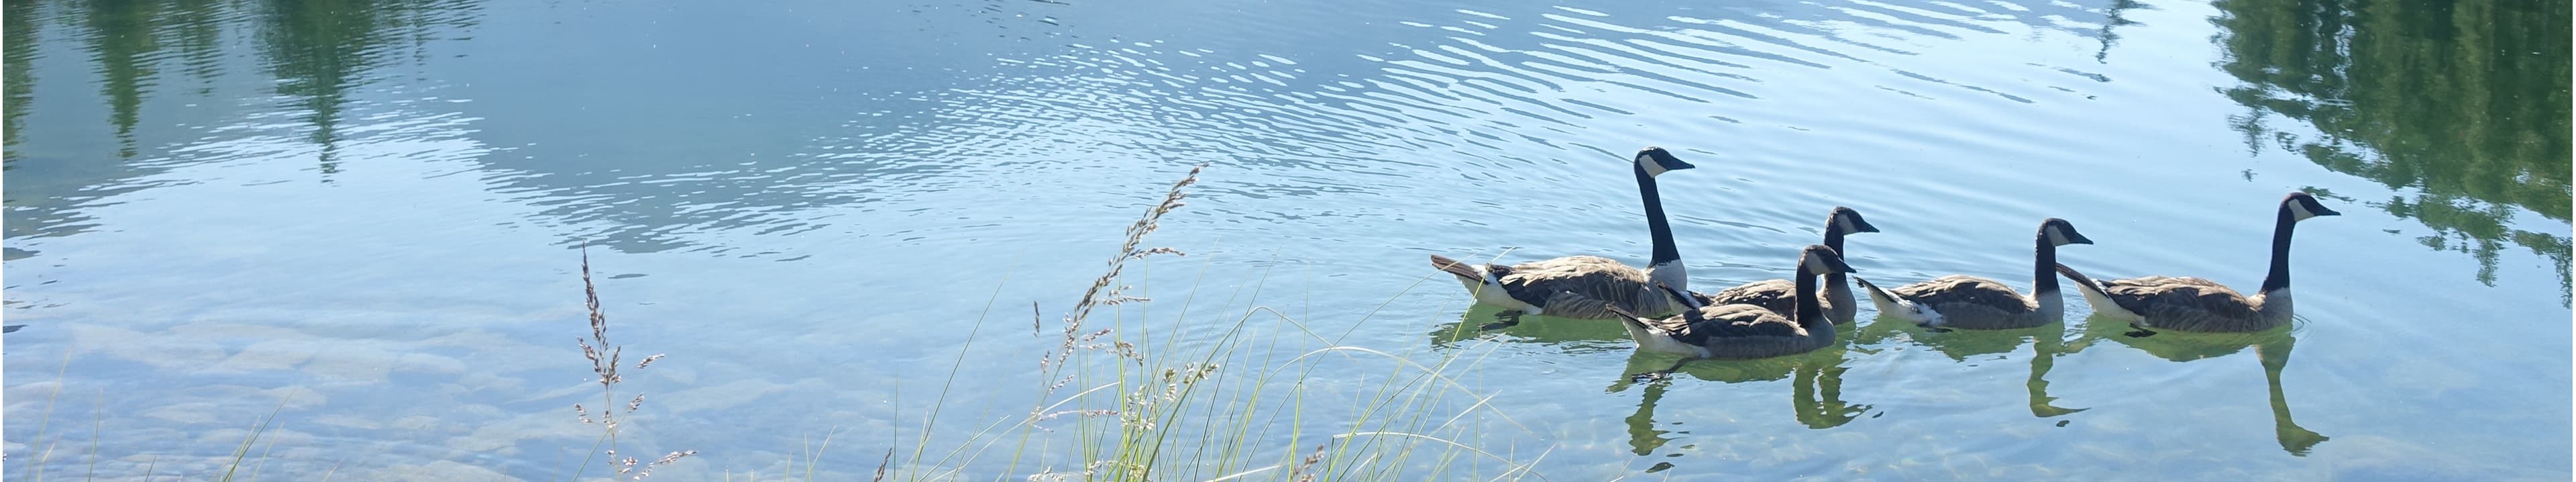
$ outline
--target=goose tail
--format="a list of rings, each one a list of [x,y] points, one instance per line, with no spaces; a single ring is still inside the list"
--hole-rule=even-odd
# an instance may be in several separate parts
[[[2104,286],[2094,280],[2072,268],[2062,264],[2055,264],[2055,270],[2060,274],[2072,280],[2074,284],[2085,290],[2088,294],[2097,295],[2103,295]]]
[[[1867,292],[1870,299],[1881,306],[1881,310],[1886,310],[1888,306],[1897,305],[1897,298],[1876,285],[1859,276],[1852,276],[1853,280]]]
[[[1853,276],[1852,279],[1867,292],[1870,300],[1882,314],[1914,323],[1926,327],[1938,327],[1947,321],[1937,312],[1922,304],[1896,295],[1885,290],[1861,277]]]
[[[1466,280],[1477,281],[1483,281],[1484,275],[1474,266],[1443,256],[1434,254],[1430,256],[1431,265],[1435,268]]]
[[[2134,327],[2149,322],[2141,312],[2147,306],[2124,306],[2122,299],[2114,298],[2108,291],[2109,286],[2105,283],[2095,280],[2063,264],[2058,264],[2054,266],[2058,273],[2072,280],[2074,285],[2078,287],[2084,301],[2094,309],[2094,314],[2112,319],[2131,321]]]
[[[1643,323],[1643,319],[1632,312],[1628,310],[1611,303],[1603,303],[1602,308],[1611,313],[1619,320],[1633,330],[1651,331],[1649,327]]]

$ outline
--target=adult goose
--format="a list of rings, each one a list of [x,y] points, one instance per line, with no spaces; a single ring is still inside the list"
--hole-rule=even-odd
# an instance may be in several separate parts
[[[1761,306],[1775,313],[1787,316],[1795,312],[1794,285],[1790,280],[1774,279],[1749,283],[1725,289],[1712,294],[1693,294],[1700,303],[1708,305],[1746,304]],[[1826,273],[1819,297],[1825,316],[1833,323],[1848,323],[1853,321],[1858,306],[1843,272]],[[1848,234],[1880,232],[1852,208],[1838,206],[1832,209],[1825,224],[1823,245],[1833,250],[1838,254],[1845,253],[1844,238]]]
[[[1957,328],[1987,330],[2034,327],[2062,321],[2063,303],[2055,271],[2057,246],[2093,243],[2064,220],[2049,217],[2041,225],[2035,237],[2034,275],[2031,296],[2024,296],[2001,281],[1980,277],[1953,275],[1891,289],[1882,289],[1864,280],[1862,284],[1881,313],[1933,329]]]
[[[1656,285],[1666,297],[1687,307],[1674,316],[1658,318],[1639,317],[1612,304],[1597,303],[1615,314],[1643,350],[1681,354],[1694,358],[1755,359],[1809,352],[1833,343],[1837,336],[1833,323],[1826,319],[1816,296],[1816,275],[1854,272],[1836,252],[1822,245],[1810,245],[1802,251],[1792,281],[1795,285],[1793,315],[1784,317],[1758,305],[1739,304],[1703,306],[1682,290],[1663,284]]]
[[[1603,303],[1575,303],[1560,307],[1557,302],[1563,293],[1610,302],[1635,313],[1668,314],[1677,306],[1648,287],[1650,282],[1662,282],[1686,291],[1687,277],[1660,200],[1655,178],[1665,172],[1694,168],[1660,147],[1649,147],[1637,152],[1632,165],[1647,217],[1653,251],[1646,269],[1640,270],[1605,257],[1577,255],[1510,265],[1488,264],[1468,264],[1441,255],[1430,255],[1431,266],[1455,276],[1479,302],[1504,307],[1497,323],[1484,326],[1490,330],[1515,325],[1522,314],[1540,314],[1579,319],[1610,319],[1617,316],[1600,308]]]
[[[2055,270],[2073,280],[2096,313],[2110,319],[2126,321],[2141,331],[2128,333],[2132,336],[2152,336],[2151,328],[2195,332],[2247,332],[2267,330],[2287,324],[2293,318],[2288,256],[2296,222],[2319,216],[2333,216],[2341,214],[2323,206],[2310,194],[2294,191],[2284,197],[2277,210],[2269,271],[2255,296],[2247,297],[2219,283],[2200,278],[2155,276],[2097,281],[2060,264]]]

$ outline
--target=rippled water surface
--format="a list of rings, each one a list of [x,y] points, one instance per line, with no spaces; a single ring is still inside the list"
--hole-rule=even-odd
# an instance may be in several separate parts
[[[863,479],[898,437],[909,440],[955,366],[958,425],[1018,416],[1036,400],[1034,366],[1051,342],[1016,331],[1031,302],[1057,317],[1116,251],[1121,229],[1193,164],[1209,164],[1188,205],[1166,217],[1150,242],[1189,253],[1131,265],[1137,294],[1194,314],[1267,305],[1342,343],[1422,360],[1475,359],[1458,380],[1509,420],[1477,441],[1557,481],[1674,476],[1853,479],[2565,479],[2570,476],[2569,6],[2564,2],[1990,0],[1967,2],[1178,2],[1143,0],[705,3],[629,2],[9,0],[6,4],[6,311],[6,438],[11,474],[111,478],[218,471],[261,416],[278,412],[261,454],[266,477],[560,479],[598,433],[565,408],[596,393],[573,338],[586,335],[576,247],[585,242],[620,343],[670,358],[628,380],[651,396],[628,442],[703,453],[656,476],[687,479],[783,469],[828,429],[843,434],[820,459],[823,473]],[[1641,354],[1611,324],[1547,318],[1480,335],[1493,314],[1422,263],[1426,253],[1519,261],[1591,253],[1641,264],[1648,248],[1624,154],[1663,145],[1701,168],[1662,177],[1682,251],[1701,287],[1775,278],[1836,204],[1860,209],[1883,231],[1850,238],[1851,263],[1877,280],[1980,274],[2027,286],[2029,235],[2042,217],[2067,218],[2098,244],[2065,247],[2060,260],[2103,276],[2197,275],[2249,289],[2263,277],[2274,201],[2300,189],[2346,215],[2302,222],[2295,248],[2300,322],[2258,335],[2127,337],[2072,298],[2068,323],[2025,331],[1937,333],[1869,321],[1837,348],[1769,361],[1693,363],[1667,379],[1631,379],[1674,360]],[[1359,375],[1324,369],[1306,376],[1319,391]]]

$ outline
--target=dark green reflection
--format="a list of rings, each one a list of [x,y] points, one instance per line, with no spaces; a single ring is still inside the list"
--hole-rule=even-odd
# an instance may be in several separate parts
[[[369,83],[368,71],[390,61],[389,49],[399,46],[417,47],[427,39],[427,27],[442,23],[441,13],[471,11],[467,5],[414,1],[355,2],[322,0],[270,0],[260,18],[259,50],[266,68],[278,81],[276,92],[291,98],[304,113],[303,120],[312,129],[307,139],[321,147],[318,163],[324,175],[339,171],[337,156],[341,116],[355,89]]]
[[[2124,334],[2130,330],[2127,324],[2098,318],[2089,321],[2085,331],[2069,352],[2079,351],[2101,340],[2110,340],[2174,362],[2184,362],[2232,355],[2248,347],[2255,349],[2266,376],[2270,407],[2273,412],[2277,441],[2286,452],[2303,457],[2330,437],[2299,427],[2293,419],[2280,379],[2296,341],[2289,327],[2254,333],[2195,333],[2166,330],[2149,337],[2132,337]]]
[[[83,14],[84,41],[97,66],[101,79],[102,95],[107,98],[111,109],[110,119],[119,141],[118,157],[130,159],[138,153],[133,131],[139,119],[142,102],[150,87],[158,81],[154,55],[160,48],[153,35],[163,2],[148,0],[90,0],[82,3]]]
[[[2026,383],[2028,407],[2035,417],[2048,418],[2080,412],[2087,408],[2066,408],[2053,405],[2056,398],[2047,394],[2050,382],[2045,378],[2053,368],[2054,360],[2071,352],[2065,337],[2065,323],[2056,323],[2030,328],[2003,330],[1953,330],[1935,333],[1910,323],[1878,318],[1852,336],[1856,343],[1873,344],[1901,334],[1907,337],[1911,343],[1925,347],[1949,357],[1954,361],[1965,361],[1974,356],[2007,353],[2017,350],[2025,341],[2032,341],[2033,353]]]
[[[147,119],[152,103],[205,105],[215,109],[236,109],[237,102],[213,98],[215,85],[273,85],[285,105],[247,107],[254,111],[282,108],[298,115],[322,149],[322,171],[337,171],[337,147],[348,105],[383,68],[423,60],[427,41],[474,24],[479,4],[462,0],[289,1],[165,0],[9,0],[5,5],[5,78],[6,168],[18,175],[10,179],[6,237],[64,235],[91,227],[67,208],[81,201],[133,189],[121,181],[163,172],[171,163],[98,162],[105,155],[66,151],[68,143],[48,143],[44,149],[23,149],[25,118],[35,101],[37,76],[63,77],[35,72],[35,62],[43,55],[78,55],[93,69],[116,145],[114,161],[130,161],[194,138],[203,132],[171,128],[171,119]],[[265,79],[217,79],[227,75],[267,75]],[[226,117],[248,117],[249,113],[225,111]]]
[[[2105,11],[2103,25],[2097,36],[2101,46],[2094,57],[2097,62],[2107,62],[2108,54],[2120,38],[2114,30],[2118,27],[2138,24],[2122,16],[2125,11],[2142,8],[2153,9],[2153,7],[2145,5],[2135,0],[2113,0]]]
[[[215,0],[180,0],[173,3],[168,27],[165,33],[181,53],[183,72],[198,84],[197,95],[210,95],[213,79],[222,73],[221,33],[224,14],[221,3]]]
[[[2510,221],[2517,206],[2561,222],[2570,220],[2570,2],[2335,1],[2331,0],[2218,0],[2226,70],[2245,83],[2224,93],[2252,110],[2235,121],[2253,149],[2270,143],[2334,171],[2369,178],[2391,188],[2412,188],[2421,192],[2369,203],[2397,216],[2418,220],[2435,232],[2420,239],[2432,249],[2469,253],[2481,263],[2478,279],[2491,286],[2504,243],[2517,244],[2555,262],[2564,292],[2569,283],[2570,239],[2564,225],[2536,231],[2515,228]],[[2312,124],[2323,137],[2307,139],[2266,127],[2265,118],[2273,114]]]
[[[34,77],[29,64],[35,59],[37,32],[41,29],[34,22],[37,16],[37,2],[25,0],[12,0],[0,5],[0,24],[9,26],[0,32],[0,62],[0,84],[5,84],[5,105],[0,105],[0,133],[0,146],[4,146],[11,157],[16,155],[23,125],[22,120],[32,98]]]

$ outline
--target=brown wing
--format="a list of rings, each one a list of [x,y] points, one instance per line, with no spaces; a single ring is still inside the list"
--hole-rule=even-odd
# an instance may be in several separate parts
[[[1778,280],[1774,279],[1749,283],[1725,289],[1715,293],[1700,296],[1704,306],[1713,306],[1739,304],[1758,306],[1777,314],[1787,315],[1795,310],[1794,284],[1787,280]]]
[[[1974,305],[2007,312],[2021,312],[2035,310],[2030,301],[2012,288],[1999,281],[1978,277],[1952,275],[1894,288],[1888,291],[1929,305],[1946,313],[1954,305]]]
[[[1545,313],[1556,316],[1579,318],[1583,319],[1608,318],[1614,319],[1620,316],[1635,316],[1636,311],[1626,306],[1615,305],[1607,301],[1579,293],[1561,290],[1537,304],[1545,309]],[[1580,315],[1589,314],[1605,314],[1606,316],[1593,317],[1587,316],[1569,316],[1568,314]],[[1621,310],[1630,315],[1620,315]]]
[[[2257,321],[2259,304],[2227,287],[2210,280],[2192,277],[2150,276],[2146,277],[2100,281],[2105,296],[2123,308],[2144,316],[2151,326],[2190,330]]]
[[[1613,260],[1595,256],[1570,256],[1520,264],[1511,266],[1508,274],[1501,277],[1501,283],[1516,298],[1531,301],[1547,310],[1548,315],[1588,319],[1609,319],[1615,316],[1605,311],[1583,306],[1552,306],[1550,302],[1557,297],[1554,293],[1569,291],[1582,296],[1615,304],[1638,314],[1649,316],[1671,312],[1671,303],[1652,291],[1643,272]]]
[[[1703,338],[1693,343],[1705,344],[1706,338],[1719,338],[1773,336],[1793,337],[1805,335],[1805,330],[1789,319],[1758,306],[1748,305],[1723,305],[1700,308],[1700,321],[1690,326],[1692,334]]]
[[[1709,336],[1710,323],[1704,320],[1694,321],[1696,312],[1664,317],[1647,317],[1637,316],[1632,312],[1603,301],[1569,291],[1560,291],[1549,299],[1552,309],[1585,310],[1601,310],[1652,330],[1662,332],[1676,340],[1687,344],[1704,345]]]

